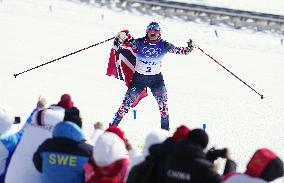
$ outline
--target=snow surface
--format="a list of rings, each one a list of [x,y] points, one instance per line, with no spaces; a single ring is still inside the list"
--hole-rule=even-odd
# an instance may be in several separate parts
[[[62,93],[71,93],[76,106],[80,108],[84,122],[83,130],[88,138],[93,132],[92,124],[98,121],[102,121],[106,127],[123,100],[126,89],[122,82],[105,75],[111,46],[111,41],[44,66],[18,76],[14,79],[15,74],[112,37],[120,30],[129,29],[131,34],[136,38],[144,36],[145,28],[150,21],[159,21],[162,27],[164,39],[178,46],[186,46],[186,41],[190,38],[194,39],[200,47],[265,97],[263,100],[254,92],[197,49],[189,56],[167,54],[164,60],[162,68],[168,92],[171,132],[181,124],[186,124],[191,128],[202,127],[203,123],[207,125],[206,129],[210,138],[209,147],[214,145],[218,148],[227,147],[231,148],[232,156],[238,163],[238,168],[240,172],[244,171],[246,164],[256,150],[263,147],[272,148],[284,161],[284,48],[281,44],[281,36],[254,32],[247,30],[234,30],[223,27],[213,27],[208,25],[186,22],[155,16],[144,16],[136,12],[121,12],[58,0],[43,1],[29,0],[1,0],[0,5],[0,66],[1,70],[0,83],[0,102],[11,105],[23,121],[33,109],[39,96],[44,96],[50,104],[57,103]],[[151,130],[160,128],[160,117],[155,98],[150,94],[147,98],[143,99],[135,109],[137,113],[137,120],[133,119],[133,109],[126,115],[120,125],[134,146],[141,146],[144,142],[144,138]],[[283,183],[283,178],[273,182]],[[218,39],[214,33],[215,29],[218,33]]]

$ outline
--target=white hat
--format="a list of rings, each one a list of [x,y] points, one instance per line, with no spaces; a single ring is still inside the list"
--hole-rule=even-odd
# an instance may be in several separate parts
[[[14,115],[10,107],[6,105],[0,105],[0,135],[1,135],[7,132],[11,127],[14,122]]]
[[[98,166],[103,167],[108,166],[118,160],[126,158],[128,159],[129,158],[124,141],[117,135],[114,133],[105,131],[102,135],[100,135],[93,148],[93,154],[95,161]]]
[[[144,146],[142,152],[146,157],[149,153],[149,149],[151,145],[152,147],[152,145],[161,143],[165,140],[170,136],[168,131],[162,129],[158,129],[150,131],[146,137]]]

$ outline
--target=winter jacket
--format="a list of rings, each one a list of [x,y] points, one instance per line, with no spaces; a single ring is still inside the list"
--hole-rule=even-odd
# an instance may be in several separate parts
[[[28,183],[38,183],[42,182],[41,175],[36,169],[33,163],[33,155],[36,150],[41,143],[48,138],[52,137],[52,131],[55,125],[60,122],[63,121],[65,109],[61,107],[55,106],[50,107],[52,108],[41,110],[36,110],[32,117],[32,122],[24,129],[24,133],[22,138],[20,142],[11,159],[7,172],[5,179],[5,183],[10,183],[21,182],[24,180]]]
[[[29,117],[24,125],[18,132],[14,134],[6,135],[4,134],[0,136],[0,183],[4,183],[6,172],[11,158],[18,144],[22,137],[24,132],[24,128],[31,123],[32,119],[32,116],[35,111],[36,110],[34,110]]]
[[[122,179],[123,180],[126,168],[128,164],[128,160],[129,159],[125,158],[118,160],[111,164],[105,167],[101,167],[97,166],[94,159],[92,157],[88,162],[88,163],[84,165],[85,175],[87,181],[85,182],[90,183],[123,183]]]
[[[155,75],[160,73],[162,61],[166,53],[172,53],[186,55],[190,53],[190,48],[186,47],[177,47],[170,43],[162,39],[154,43],[155,42],[150,41],[148,37],[146,36],[141,38],[135,39],[130,39],[128,43],[127,41],[129,47],[136,51],[136,59],[137,61],[135,67],[135,71],[141,74],[146,75]],[[124,48],[123,47],[116,37],[114,44],[120,48]]]
[[[126,173],[127,168],[129,161],[128,153],[126,149],[124,141],[115,134],[111,132],[104,132],[98,139],[94,146],[93,153],[93,158],[90,159],[89,162],[84,165],[86,183],[123,183]]]
[[[84,182],[83,164],[87,162],[92,155],[92,146],[85,143],[84,136],[80,128],[76,124],[72,122],[65,121],[56,125],[53,131],[53,137],[46,140],[41,144],[35,153],[33,157],[33,161],[36,169],[42,173],[43,181],[45,183],[66,183],[64,182],[80,183]]]
[[[157,167],[157,163],[154,159],[153,156],[150,155],[146,157],[144,161],[132,167],[129,173],[127,178],[126,183],[155,183],[156,174]]]
[[[128,176],[128,174],[132,168],[133,167],[138,164],[139,164],[145,160],[145,159],[149,154],[149,149],[152,145],[157,144],[159,144],[163,142],[168,136],[167,132],[166,132],[163,130],[160,130],[156,131],[151,131],[147,136],[145,140],[145,143],[141,154],[139,154],[135,157],[132,158],[130,163],[128,167],[127,174]]]
[[[190,142],[186,139],[177,143],[173,151],[169,156],[166,162],[165,170],[166,172],[165,178],[167,183],[217,183],[221,182],[222,178],[220,175],[213,170],[213,164],[207,160],[202,148],[198,145]]]
[[[149,154],[145,159],[144,161],[134,166],[130,171],[128,175],[127,182],[128,183],[144,183],[149,182],[158,183],[162,183],[164,182],[165,174],[165,162],[169,154],[171,153],[174,146],[174,142],[171,136],[165,140],[165,141],[160,144],[155,144],[149,147]]]
[[[152,155],[157,163],[155,179],[155,183],[164,183],[165,181],[165,169],[166,161],[168,157],[172,152],[174,148],[175,144],[172,137],[170,137],[167,139],[161,144],[154,145],[150,147],[149,152],[150,150],[150,155]]]

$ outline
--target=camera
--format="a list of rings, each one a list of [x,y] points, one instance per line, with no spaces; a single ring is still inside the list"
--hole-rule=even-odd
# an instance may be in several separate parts
[[[21,121],[20,117],[18,116],[16,116],[14,120],[14,124],[19,124]]]
[[[221,149],[215,149],[215,147],[212,147],[206,154],[207,161],[208,160],[212,162],[213,162],[219,158],[219,157],[223,158],[227,158],[227,148]]]

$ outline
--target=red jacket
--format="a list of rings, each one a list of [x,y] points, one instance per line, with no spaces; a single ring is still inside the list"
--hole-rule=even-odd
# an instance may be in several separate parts
[[[123,183],[125,178],[126,173],[128,164],[129,163],[128,159],[122,159],[118,160],[106,167],[101,167],[97,166],[94,159],[92,158],[89,162],[84,165],[85,177],[85,182],[88,183]]]

